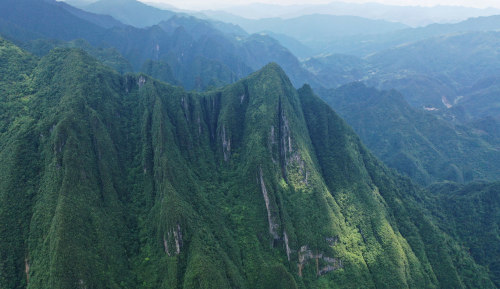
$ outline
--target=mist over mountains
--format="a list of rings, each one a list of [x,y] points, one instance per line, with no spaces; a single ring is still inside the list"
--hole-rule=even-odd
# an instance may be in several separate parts
[[[333,1],[327,4],[280,5],[260,3],[256,3],[245,5],[237,5],[220,9],[223,11],[238,16],[251,19],[273,18],[277,17],[286,19],[299,17],[305,15],[321,14],[341,16],[345,15],[356,16],[376,20],[383,20],[393,22],[398,22],[413,27],[424,26],[435,23],[453,23],[462,21],[472,17],[489,16],[499,14],[500,10],[497,8],[485,8],[481,9],[468,7],[437,5],[433,7],[428,7],[405,5],[398,6],[381,4],[375,1],[371,3],[351,3],[339,1]]]
[[[500,189],[500,17],[494,9],[394,7],[376,4],[337,4],[285,7],[259,4],[219,11],[193,12],[159,8],[133,0],[68,1],[36,0],[3,0],[0,9],[0,288],[461,288],[500,288]]]

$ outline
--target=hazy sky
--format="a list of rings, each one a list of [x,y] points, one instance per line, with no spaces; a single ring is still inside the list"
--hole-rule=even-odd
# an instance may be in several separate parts
[[[170,4],[179,8],[185,9],[196,10],[221,8],[238,5],[242,5],[256,2],[274,4],[290,5],[297,4],[323,4],[331,2],[339,2],[360,3],[375,2],[393,5],[416,6],[427,6],[446,5],[463,6],[481,8],[491,7],[500,8],[500,0],[342,0],[338,1],[332,0],[258,0],[207,0],[139,0],[145,2],[153,2]]]

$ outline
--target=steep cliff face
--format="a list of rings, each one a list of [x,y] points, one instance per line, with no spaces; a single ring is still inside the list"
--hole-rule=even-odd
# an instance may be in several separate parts
[[[25,70],[26,78],[15,82],[9,98],[1,98],[1,108],[13,112],[0,141],[0,288],[402,288],[494,288],[484,269],[476,264],[449,238],[438,229],[417,200],[426,195],[381,165],[364,147],[349,127],[307,87],[296,91],[279,66],[272,64],[234,84],[212,92],[193,93],[159,82],[144,75],[119,76],[79,50],[57,50],[40,60],[30,60],[34,68]]]

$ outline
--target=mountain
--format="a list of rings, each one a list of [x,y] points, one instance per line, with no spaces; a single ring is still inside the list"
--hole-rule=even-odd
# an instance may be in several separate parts
[[[500,285],[500,249],[497,245],[500,241],[500,235],[498,229],[500,222],[500,217],[499,213],[500,207],[500,183],[474,183],[466,185],[459,185],[451,183],[444,183],[434,185],[429,189],[436,195],[428,201],[428,205],[431,209],[436,217],[443,221],[442,228],[450,234],[458,239],[478,263],[488,267],[491,278],[498,288]]]
[[[306,58],[314,54],[313,50],[298,40],[292,37],[282,34],[275,33],[268,31],[263,31],[258,34],[267,35],[278,41],[281,45],[285,47],[293,54],[299,58]]]
[[[307,85],[297,91],[279,65],[272,64],[231,85],[206,93],[187,92],[143,75],[120,75],[79,49],[56,49],[39,60],[5,41],[1,41],[1,70],[15,68],[9,78],[0,82],[9,91],[0,98],[0,108],[10,113],[11,119],[2,118],[3,127],[0,140],[0,287],[5,288],[272,288],[495,288],[485,268],[475,262],[459,244],[441,230],[419,200],[429,195],[384,166],[365,148],[352,130]]]
[[[308,59],[302,62],[303,67],[313,74],[321,86],[329,88],[334,88],[353,81],[361,81],[370,86],[385,90],[395,89],[401,92],[410,105],[421,110],[427,110],[442,118],[458,124],[464,124],[484,118],[491,117],[498,119],[500,115],[499,106],[495,97],[498,91],[500,67],[500,36],[499,32],[492,31],[488,32],[471,32],[432,37],[427,39],[400,45],[375,53],[363,58],[348,55],[336,54]]]
[[[494,76],[486,77],[477,82],[469,89],[462,91],[462,95],[457,98],[453,108],[457,110],[463,110],[465,121],[473,121],[478,119],[493,118],[499,121],[500,119],[500,104],[498,96],[500,92],[500,77]]]
[[[189,14],[185,12],[180,11],[174,7],[169,7],[169,5],[159,5],[163,8],[158,8],[150,4],[135,0],[100,0],[90,4],[78,6],[83,10],[99,14],[107,15],[111,15],[125,24],[140,28],[144,28],[155,25],[167,21],[173,17],[183,16],[188,18]],[[219,21],[209,20],[216,29],[226,34],[235,35],[246,35],[245,31],[236,25]],[[167,9],[162,6],[166,6],[172,9]]]
[[[448,180],[462,183],[477,180],[497,180],[500,175],[500,144],[497,132],[486,129],[480,130],[466,126],[451,124],[427,112],[415,109],[406,102],[404,96],[395,91],[379,91],[358,82],[343,86],[337,89],[322,91],[321,94],[324,100],[350,124],[370,150],[389,166],[410,177],[424,186],[434,182]],[[494,123],[491,128],[495,128],[498,124]]]
[[[137,27],[142,28],[155,25],[161,22],[169,19],[177,13],[156,8],[135,0],[100,0],[80,8],[84,9],[84,10],[98,14],[109,15],[117,19],[123,23]]]
[[[0,2],[0,34],[22,41],[43,38],[47,38],[63,40],[72,40],[80,38],[86,39],[92,43],[103,34],[103,28],[96,24],[94,24],[76,16],[74,12],[70,12],[60,5],[55,1],[19,0],[6,0]]]
[[[23,106],[18,106],[19,102],[13,100],[11,95],[23,91],[24,87],[17,85],[21,82],[25,81],[36,65],[37,59],[32,55],[26,52],[6,41],[0,38],[0,43],[2,50],[0,50],[0,75],[2,75],[0,86],[0,92],[2,104],[0,107],[0,133],[2,136],[10,124],[15,118]]]
[[[363,35],[347,35],[335,39],[331,39],[328,43],[324,43],[322,47],[318,47],[317,54],[348,54],[360,57],[365,57],[389,49],[406,44],[428,39],[429,38],[455,34],[461,34],[471,32],[485,32],[498,31],[500,28],[500,15],[494,15],[492,16],[472,18],[457,23],[449,24],[431,24],[423,27],[402,29],[388,33],[371,35],[367,34]]]
[[[306,59],[302,62],[303,67],[312,73],[318,80],[322,87],[331,88],[336,88],[345,84],[353,82],[360,81],[367,79],[377,71],[365,60],[352,55],[344,54],[332,54],[326,56],[318,57],[314,57]]]
[[[311,50],[310,54],[302,56],[312,56],[318,52],[322,52],[322,48],[332,42],[348,36],[364,36],[378,34],[382,34],[408,28],[408,27],[402,24],[378,20],[374,20],[353,16],[338,16],[319,14],[306,15],[295,18],[286,19],[278,18],[250,19],[236,17],[221,13],[214,13],[206,12],[204,13],[219,20],[229,22],[240,26],[248,32],[251,33],[270,32],[276,34],[284,35],[299,41]],[[287,42],[281,43],[286,46]]]
[[[121,27],[125,26],[123,23],[110,16],[106,14],[106,15],[91,13],[85,11],[77,8],[64,2],[58,1],[54,3],[63,8],[67,11],[80,18],[87,21],[102,27],[104,28]]]
[[[379,3],[349,3],[340,1],[328,2],[330,3],[320,4],[286,5],[255,3],[244,5],[236,5],[223,9],[224,12],[247,18],[254,19],[275,17],[286,18],[293,18],[305,15],[316,14],[341,15],[349,15],[378,20],[403,23],[406,25],[414,27],[423,26],[435,23],[455,23],[473,17],[488,16],[500,14],[500,10],[495,8],[479,9],[470,7],[437,5],[432,7],[401,5],[387,5]]]
[[[92,56],[96,58],[105,65],[110,67],[121,73],[133,72],[133,68],[127,59],[125,59],[115,48],[95,48],[86,41],[81,39],[70,41],[52,40],[42,39],[25,42],[20,42],[19,46],[24,49],[39,57],[46,55],[52,50],[56,48],[76,48],[83,49]],[[171,83],[175,83],[175,80],[171,79],[166,79],[167,82],[172,81]],[[160,77],[160,74],[155,76]]]
[[[278,42],[270,37],[261,35],[247,35],[236,27],[186,16],[178,15],[154,26],[142,29],[131,26],[117,27],[106,29],[76,16],[56,3],[34,0],[25,0],[19,1],[7,0],[0,3],[3,14],[0,14],[0,33],[26,47],[34,47],[30,44],[22,43],[46,38],[67,41],[71,41],[82,38],[97,49],[115,49],[127,60],[135,71],[139,71],[149,61],[155,61],[162,66],[168,65],[173,73],[174,78],[186,88],[199,90],[231,83],[246,76],[271,61],[277,62],[289,73],[295,85],[299,86],[306,82],[315,83],[314,77],[301,67],[299,60]],[[225,32],[215,28],[220,26]],[[47,15],[51,15],[50,19],[46,19]],[[162,80],[171,81],[167,78]]]
[[[275,18],[267,18],[255,20],[241,18],[237,24],[250,33],[255,33],[263,31],[270,31],[277,33],[288,35],[293,38],[300,39],[303,43],[315,42],[322,38],[325,42],[330,39],[348,35],[363,35],[380,34],[400,30],[408,27],[402,24],[378,20],[372,20],[360,17],[352,16],[338,16],[319,14],[312,14],[289,19]]]
[[[97,1],[95,0],[64,0],[64,3],[66,3],[74,7],[82,8],[80,7],[82,7],[93,3]]]
[[[159,54],[156,59],[165,59],[172,68],[177,79],[188,88],[204,88],[208,86],[216,86],[233,82],[260,68],[270,62],[275,62],[281,65],[289,73],[294,85],[299,86],[306,82],[316,83],[314,77],[301,67],[299,60],[276,40],[266,35],[255,34],[251,35],[227,35],[214,28],[212,22],[191,17],[173,17],[168,21],[160,23],[159,27],[169,35],[176,42]],[[193,78],[193,72],[200,71],[200,74]]]
[[[393,48],[368,57],[367,61],[382,71],[378,81],[381,88],[395,88],[403,92],[412,105],[423,107],[445,108],[453,105],[464,89],[472,86],[483,79],[499,75],[500,71],[500,32],[476,32],[462,34],[437,37]],[[438,89],[433,93],[418,93],[419,84],[414,78],[428,78],[444,87],[451,87],[450,93],[440,93]]]

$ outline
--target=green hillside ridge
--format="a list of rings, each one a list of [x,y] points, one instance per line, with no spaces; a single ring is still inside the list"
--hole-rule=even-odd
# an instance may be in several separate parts
[[[417,110],[409,105],[401,94],[395,91],[380,91],[358,82],[346,85],[336,89],[320,91],[323,99],[347,121],[353,128],[370,150],[389,166],[395,169],[402,174],[408,176],[421,185],[428,185],[434,182],[447,180],[462,183],[477,180],[483,180],[496,181],[500,175],[500,144],[494,130],[480,130],[465,126],[451,124],[427,112]]]
[[[446,231],[462,243],[477,263],[488,267],[491,278],[498,288],[500,285],[500,248],[498,245],[500,241],[500,233],[499,229],[500,219],[500,183],[473,183],[465,185],[460,185],[452,183],[442,183],[433,185],[430,189],[436,195],[427,202],[430,209],[443,224],[442,229]]]
[[[8,57],[9,62],[0,62],[0,70],[15,66],[23,77],[0,81],[9,91],[0,98],[1,109],[10,111],[11,119],[2,119],[4,127],[0,140],[0,288],[483,288],[495,288],[485,268],[476,264],[463,248],[440,230],[419,202],[427,193],[385,167],[362,144],[351,128],[306,86],[296,91],[279,65],[271,64],[235,84],[204,93],[187,92],[144,75],[120,75],[80,50],[58,48],[39,60],[2,40],[0,51]]]
[[[27,42],[19,42],[18,45],[23,49],[39,57],[46,55],[52,50],[56,48],[76,48],[81,49],[97,59],[105,65],[106,65],[120,73],[134,72],[130,63],[114,48],[95,48],[86,41],[82,39],[79,39],[67,42],[65,41],[45,39],[39,39]],[[171,78],[166,77],[165,81],[167,82],[171,81],[176,82]],[[162,77],[162,73],[158,73],[157,76]],[[147,71],[150,72],[158,72],[156,71]],[[151,73],[147,73],[152,75]]]

